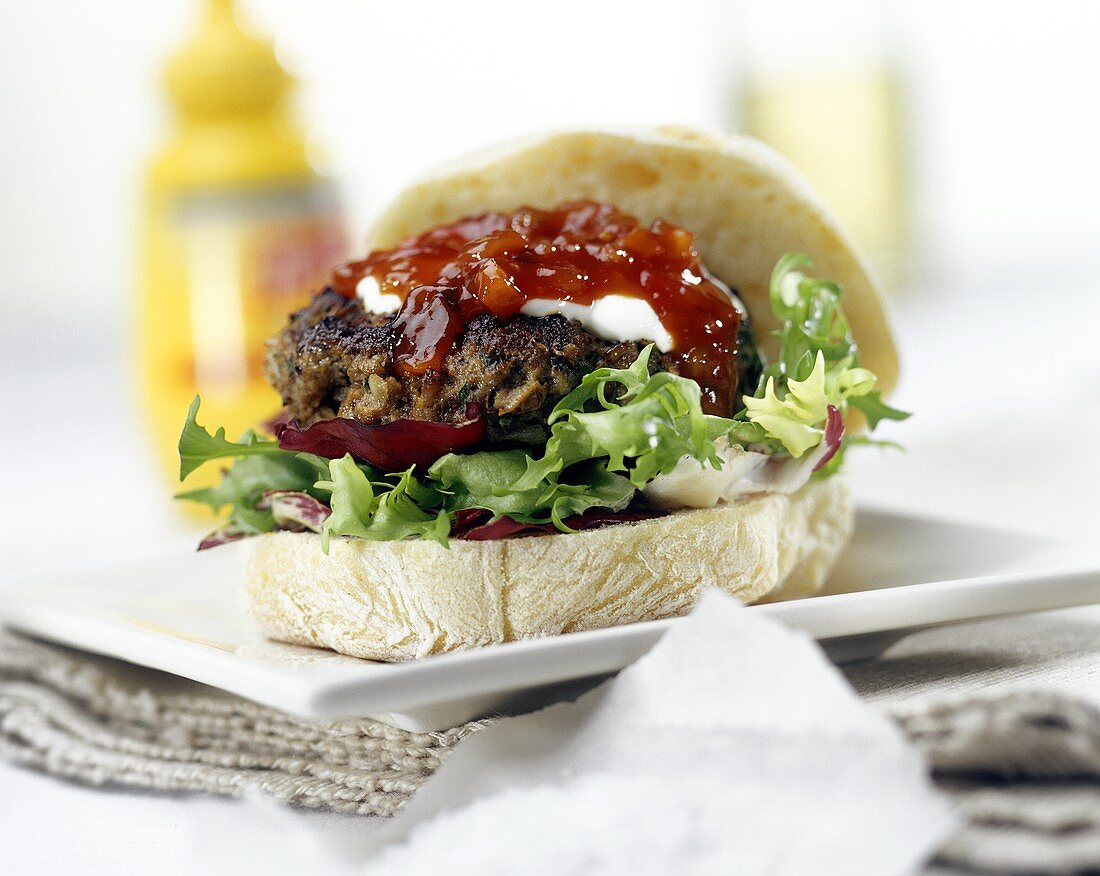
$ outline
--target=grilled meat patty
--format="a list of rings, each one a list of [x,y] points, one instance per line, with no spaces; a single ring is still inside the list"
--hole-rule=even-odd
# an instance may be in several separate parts
[[[448,422],[462,422],[468,402],[478,402],[487,414],[490,442],[541,442],[547,437],[546,420],[554,405],[577,385],[585,374],[604,366],[624,368],[633,363],[645,343],[605,341],[587,332],[577,323],[557,314],[539,318],[519,315],[503,321],[489,314],[472,318],[446,358],[443,369],[409,377],[397,376],[393,367],[390,316],[366,312],[359,300],[346,298],[328,288],[292,316],[286,329],[266,344],[265,377],[280,394],[288,415],[303,424],[339,416],[374,425],[402,418]],[[745,371],[760,368],[747,328],[742,358],[742,386],[755,387],[755,379]],[[654,352],[649,363],[652,371],[677,371],[675,357]]]

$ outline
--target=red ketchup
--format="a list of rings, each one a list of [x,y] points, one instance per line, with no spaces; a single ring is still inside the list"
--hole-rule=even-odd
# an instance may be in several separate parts
[[[486,313],[504,319],[518,314],[527,301],[539,299],[563,300],[585,305],[612,293],[647,300],[672,339],[679,372],[695,380],[702,387],[704,408],[711,413],[730,416],[737,385],[736,355],[740,314],[727,290],[715,282],[700,261],[690,232],[659,220],[647,228],[610,205],[583,201],[563,204],[550,211],[523,207],[510,214],[489,213],[432,229],[389,250],[372,252],[366,259],[337,267],[331,284],[338,293],[354,299],[358,282],[369,274],[378,282],[382,294],[395,294],[404,302],[393,321],[395,370],[405,376],[440,370],[451,345],[470,319]]]

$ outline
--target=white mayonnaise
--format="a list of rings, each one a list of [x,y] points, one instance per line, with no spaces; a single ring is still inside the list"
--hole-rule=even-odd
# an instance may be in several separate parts
[[[356,284],[356,292],[365,310],[371,313],[382,314],[392,313],[399,309],[402,303],[400,296],[390,293],[382,293],[380,285],[372,275],[367,274]]]
[[[661,352],[669,352],[673,347],[673,339],[661,322],[650,304],[642,299],[621,295],[607,295],[588,305],[568,301],[548,299],[535,299],[524,304],[520,313],[534,317],[542,317],[555,313],[580,322],[587,331],[603,339],[617,342],[651,340]],[[366,310],[371,313],[388,314],[397,311],[402,303],[400,296],[390,293],[383,293],[377,280],[369,273],[359,281],[356,287],[357,295]]]
[[[673,340],[649,303],[641,299],[628,296],[611,294],[600,298],[589,305],[560,300],[536,299],[526,302],[521,309],[521,313],[534,317],[542,317],[555,313],[577,321],[592,334],[611,342],[651,340],[661,352],[669,352],[673,347]]]
[[[717,449],[724,462],[719,471],[685,456],[670,473],[658,476],[643,488],[642,492],[651,504],[664,509],[714,507],[720,503],[734,503],[747,496],[765,493],[794,493],[807,483],[815,467],[827,450],[825,443],[800,459],[777,457],[746,450],[739,446],[732,446],[720,441]]]
[[[558,299],[536,299],[526,302],[521,309],[522,314],[534,317],[543,317],[556,313],[577,321],[593,335],[613,342],[632,341],[653,341],[660,352],[667,353],[673,349],[673,339],[649,303],[642,299],[625,295],[612,294],[601,297],[589,305]],[[379,314],[393,313],[400,308],[402,301],[398,295],[381,292],[380,283],[369,273],[359,281],[356,287],[358,297],[368,312]],[[730,297],[737,310],[744,316],[746,312],[744,304],[726,285],[716,278],[707,275],[706,279],[723,289]],[[699,285],[704,278],[685,270],[682,276],[683,281],[690,285]]]

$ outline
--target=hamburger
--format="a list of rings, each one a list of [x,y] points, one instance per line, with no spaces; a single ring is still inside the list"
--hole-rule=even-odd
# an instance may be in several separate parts
[[[717,586],[748,603],[816,593],[852,533],[853,509],[838,473],[847,447],[871,441],[863,430],[907,415],[882,401],[898,374],[895,346],[869,271],[838,223],[788,164],[758,141],[662,128],[642,135],[571,131],[527,140],[470,159],[409,187],[379,216],[366,258],[337,267],[330,282],[266,346],[266,375],[285,405],[268,438],[252,431],[235,442],[198,424],[199,398],[192,405],[180,439],[181,480],[202,464],[232,460],[219,485],[179,495],[229,513],[200,548],[252,537],[245,582],[251,609],[269,637],[377,660],[401,660],[509,641],[684,614],[706,586]]]

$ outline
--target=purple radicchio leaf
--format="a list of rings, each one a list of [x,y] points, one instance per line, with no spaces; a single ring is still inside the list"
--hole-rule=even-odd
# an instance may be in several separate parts
[[[540,524],[519,522],[505,515],[490,523],[491,512],[481,509],[466,509],[455,512],[453,537],[465,540],[491,540],[529,535],[560,533],[553,523]],[[663,516],[661,511],[611,511],[604,509],[590,509],[584,513],[566,518],[563,522],[571,529],[580,531],[623,523],[636,522]]]
[[[840,446],[842,437],[844,433],[844,426],[843,419],[837,407],[832,405],[828,405],[826,423],[822,443],[826,449],[813,468],[814,473],[824,466],[836,453]]]
[[[339,418],[318,421],[304,429],[292,422],[282,426],[277,433],[279,447],[284,450],[310,453],[329,459],[338,459],[349,453],[355,458],[385,472],[405,471],[411,466],[425,469],[445,454],[473,448],[484,441],[487,429],[485,416],[480,405],[471,402],[466,409],[466,421],[458,424],[402,419],[379,425],[367,425],[351,419]]]
[[[227,523],[212,531],[202,539],[198,546],[197,550],[202,551],[244,539],[256,533],[244,530],[232,523]]]
[[[272,490],[265,493],[256,505],[258,509],[270,509],[277,527],[282,530],[320,532],[325,521],[331,513],[329,507],[319,500],[305,492]]]

